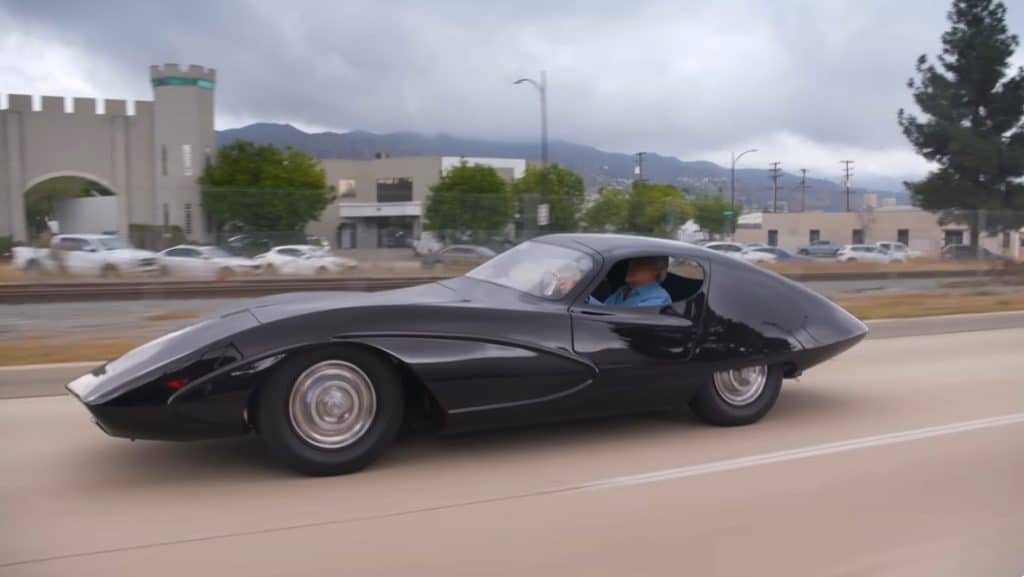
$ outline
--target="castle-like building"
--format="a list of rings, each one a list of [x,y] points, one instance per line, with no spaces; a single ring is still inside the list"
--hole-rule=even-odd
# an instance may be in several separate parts
[[[116,193],[116,218],[107,214],[119,233],[127,237],[130,224],[179,225],[187,237],[205,241],[211,234],[201,209],[198,179],[207,160],[214,154],[214,107],[215,71],[201,66],[169,64],[149,68],[154,100],[129,103],[123,100],[104,100],[99,112],[95,98],[72,98],[70,111],[63,96],[42,96],[36,108],[31,95],[7,94],[7,107],[0,110],[0,236],[12,236],[16,242],[28,240],[25,212],[25,192],[37,184],[58,176],[74,176],[90,179]]]

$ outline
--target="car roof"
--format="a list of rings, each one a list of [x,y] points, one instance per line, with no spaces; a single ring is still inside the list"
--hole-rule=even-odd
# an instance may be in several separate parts
[[[315,245],[304,244],[300,245],[282,245],[273,247],[269,250],[290,249],[295,249],[304,250],[312,248],[322,248],[321,246]]]
[[[611,259],[617,259],[645,252],[653,255],[670,252],[695,256],[731,264],[739,259],[687,242],[657,238],[607,233],[567,233],[541,236],[532,240],[578,249],[580,245]]]
[[[53,238],[72,238],[95,239],[104,239],[119,238],[115,235],[109,234],[85,233],[67,233],[57,235]]]

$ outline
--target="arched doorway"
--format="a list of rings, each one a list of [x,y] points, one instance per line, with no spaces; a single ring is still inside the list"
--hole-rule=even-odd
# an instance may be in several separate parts
[[[24,194],[24,215],[28,240],[34,240],[60,233],[104,233],[117,234],[121,232],[119,199],[111,188],[99,179],[88,175],[67,173],[46,176],[31,182]]]

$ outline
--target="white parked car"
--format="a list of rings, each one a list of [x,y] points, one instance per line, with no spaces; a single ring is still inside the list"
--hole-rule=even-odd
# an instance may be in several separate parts
[[[762,246],[750,246],[744,249],[740,254],[741,258],[749,262],[773,262],[777,260],[777,255],[769,249],[771,247]]]
[[[338,273],[356,266],[357,262],[352,259],[332,255],[318,245],[286,245],[273,248],[265,253],[255,256],[254,260],[261,263],[263,267],[263,272],[270,274],[303,275],[325,274]]]
[[[907,260],[919,258],[924,255],[919,251],[909,249],[905,244],[898,242],[885,241],[875,242],[876,246],[884,250],[897,260],[904,262]]]
[[[75,275],[100,276],[115,276],[123,274],[146,274],[158,272],[156,253],[135,248],[117,236],[98,234],[63,234],[52,237],[50,248],[14,247],[12,251],[13,266],[27,272],[62,272]]]
[[[715,242],[709,242],[702,245],[705,248],[726,254],[734,257],[741,258],[742,254],[746,247],[742,243],[732,242],[717,241]]]
[[[171,275],[204,278],[224,278],[236,275],[256,274],[262,270],[262,264],[253,259],[233,256],[219,247],[213,246],[179,245],[158,253],[157,258],[162,273]]]
[[[840,262],[850,262],[859,261],[864,262],[887,263],[894,262],[895,259],[888,253],[882,249],[874,245],[869,245],[859,244],[857,245],[845,245],[836,253],[836,260]]]

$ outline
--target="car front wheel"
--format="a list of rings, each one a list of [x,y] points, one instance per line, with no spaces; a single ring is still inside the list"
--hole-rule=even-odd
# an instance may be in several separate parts
[[[781,367],[763,364],[715,372],[707,384],[700,388],[690,404],[691,408],[698,417],[707,423],[719,426],[734,426],[751,424],[761,419],[773,406],[780,392],[783,376]]]
[[[394,439],[400,428],[404,406],[401,383],[393,368],[378,356],[362,349],[345,347],[310,351],[285,360],[260,391],[258,424],[260,433],[272,455],[295,470],[310,475],[329,475],[355,472],[374,461]]]

